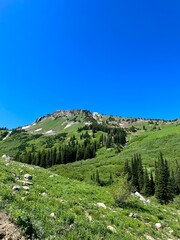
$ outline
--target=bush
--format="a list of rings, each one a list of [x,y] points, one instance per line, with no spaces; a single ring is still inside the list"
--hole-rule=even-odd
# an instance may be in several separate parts
[[[119,205],[120,206],[121,206],[125,205],[128,200],[130,196],[130,192],[131,193],[129,184],[128,184],[126,179],[123,179],[119,181],[115,186],[113,190],[113,195],[115,203]]]

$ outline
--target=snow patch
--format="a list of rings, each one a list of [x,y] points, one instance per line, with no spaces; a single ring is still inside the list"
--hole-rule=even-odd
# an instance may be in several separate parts
[[[42,128],[38,128],[40,129],[37,129],[33,132],[37,132],[42,131]]]
[[[7,136],[3,138],[3,142],[5,140],[11,135],[12,131],[8,131],[10,132],[6,135]]]
[[[75,124],[74,122],[69,122],[64,129],[65,129]]]
[[[48,131],[44,133],[47,134],[53,133],[53,130],[50,130]]]
[[[27,129],[31,127],[29,124],[28,126],[26,126],[22,127],[22,131],[23,130]]]

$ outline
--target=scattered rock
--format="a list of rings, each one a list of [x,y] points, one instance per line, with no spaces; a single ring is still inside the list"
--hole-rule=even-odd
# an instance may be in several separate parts
[[[92,222],[92,216],[87,212],[85,212],[85,215],[88,221],[91,222]]]
[[[161,223],[156,223],[155,226],[158,231],[162,226]]]
[[[138,192],[137,191],[133,194],[138,197],[140,201],[144,202],[142,203],[147,203],[146,199]]]
[[[32,175],[28,174],[25,174],[24,177],[25,180],[32,180]]]
[[[20,190],[20,186],[18,185],[14,185],[16,186],[13,186],[12,190],[13,188],[13,191],[19,191]]]
[[[148,240],[156,240],[154,238],[148,235],[145,235],[145,238]]]
[[[44,192],[40,194],[43,196],[47,196],[47,193]]]
[[[107,225],[107,229],[113,233],[117,233],[116,229],[113,227],[109,225],[108,227]]]
[[[129,217],[134,218],[138,217],[136,216],[138,215],[134,213],[130,213],[129,216]]]
[[[103,203],[97,203],[97,206],[101,207],[105,209],[107,208],[105,204]]]
[[[53,213],[51,213],[50,216],[52,218],[56,218],[55,214]]]
[[[24,185],[26,186],[31,185],[33,185],[33,183],[28,181],[18,180],[18,182],[20,182]]]
[[[29,191],[30,190],[29,186],[23,186],[22,188],[27,191]]]

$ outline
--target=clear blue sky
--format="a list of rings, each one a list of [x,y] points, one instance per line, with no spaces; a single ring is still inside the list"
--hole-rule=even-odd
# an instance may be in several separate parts
[[[36,118],[42,115],[53,112],[58,109],[69,109],[80,108],[114,115],[172,119],[180,116],[180,0],[166,0],[137,1],[131,0],[75,0],[0,0],[0,6],[0,126],[6,126],[10,128],[30,123]]]

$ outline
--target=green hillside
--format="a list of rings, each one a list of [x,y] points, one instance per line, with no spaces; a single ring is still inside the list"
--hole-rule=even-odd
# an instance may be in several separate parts
[[[179,222],[180,218],[179,207],[179,195],[180,174],[178,165],[180,158],[180,121],[177,119],[173,121],[167,121],[154,119],[128,118],[92,113],[87,110],[76,110],[62,111],[58,110],[54,113],[42,116],[29,125],[10,130],[1,127],[0,134],[0,165],[1,169],[0,178],[0,209],[7,212],[11,218],[30,239],[93,239],[108,239],[180,239],[180,234]],[[155,163],[161,151],[168,162],[169,167],[167,172],[166,189],[170,195],[169,205],[160,205],[154,195],[150,197],[150,202],[143,203],[137,197],[130,195],[138,189],[131,182],[127,183],[124,173],[124,163],[131,160],[134,154],[140,154],[142,159],[142,168],[155,179]],[[27,173],[32,175],[33,179],[30,183],[24,182],[24,177]],[[161,223],[161,228],[157,230],[155,223]],[[144,184],[141,193],[145,193]],[[13,187],[19,189],[13,191]]]
[[[131,160],[132,156],[137,153],[141,154],[144,166],[150,167],[154,167],[154,163],[157,159],[160,151],[162,152],[165,157],[168,161],[171,167],[174,168],[176,160],[180,161],[180,125],[176,123],[167,123],[162,125],[161,126],[161,130],[156,129],[152,131],[152,130],[133,133],[128,134],[128,138],[129,140],[126,145],[121,152],[117,154],[113,148],[109,149],[103,148],[97,152],[97,156],[93,159],[87,161],[81,160],[83,161],[76,162],[69,164],[55,166],[51,169],[62,174],[69,177],[80,179],[85,179],[89,182],[92,172],[98,168],[103,180],[107,181],[111,172],[116,180],[120,174],[121,176],[125,160]],[[74,175],[74,171],[77,173]]]
[[[73,240],[96,239],[162,239],[179,239],[180,235],[180,230],[179,226],[180,216],[178,205],[179,198],[173,203],[166,206],[161,206],[152,198],[150,203],[144,204],[135,197],[131,196],[124,206],[120,206],[114,201],[113,194],[113,190],[109,188],[103,188],[68,179],[41,168],[11,161],[7,160],[0,160],[0,209],[7,212],[11,218],[21,229],[24,234],[29,235],[29,239],[75,239]],[[24,174],[30,174],[33,180],[24,181]],[[155,224],[160,223],[161,227],[158,231]],[[18,185],[19,190],[13,190],[13,187]],[[122,185],[119,182],[118,188],[117,189]],[[24,190],[23,185],[27,187]]]

